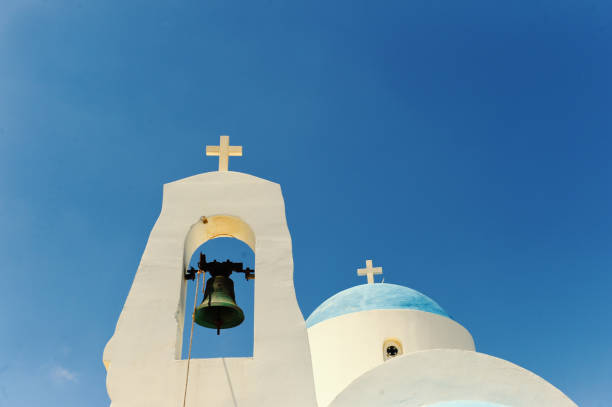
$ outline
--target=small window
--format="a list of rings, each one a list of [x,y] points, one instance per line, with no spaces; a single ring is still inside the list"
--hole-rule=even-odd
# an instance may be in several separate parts
[[[386,349],[386,356],[389,357],[393,357],[397,356],[398,352],[399,352],[396,346],[394,345],[388,345]]]
[[[386,361],[390,359],[402,355],[403,351],[401,343],[398,339],[394,338],[389,338],[384,341],[383,346],[383,360]]]

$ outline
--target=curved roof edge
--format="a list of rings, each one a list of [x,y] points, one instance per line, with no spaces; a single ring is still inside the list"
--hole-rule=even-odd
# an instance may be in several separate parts
[[[307,328],[329,319],[343,315],[362,311],[379,310],[410,309],[433,313],[452,319],[435,301],[423,294],[410,288],[394,284],[382,283],[357,285],[340,292],[327,299],[313,311],[306,321]]]
[[[203,180],[206,178],[219,177],[217,178],[225,177],[224,181],[229,177],[233,177],[236,179],[240,179],[240,178],[269,183],[279,185],[278,183],[262,178],[256,176],[251,174],[235,171],[209,171],[197,174],[196,174],[183,178],[171,181],[164,184],[165,185],[179,184],[186,181],[196,181]]]

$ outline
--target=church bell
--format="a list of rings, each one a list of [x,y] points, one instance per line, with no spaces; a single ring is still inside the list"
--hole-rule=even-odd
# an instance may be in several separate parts
[[[229,276],[218,275],[212,277],[207,281],[203,301],[196,309],[194,317],[196,323],[205,327],[217,329],[218,334],[220,329],[232,328],[242,323],[244,319],[244,314],[241,308],[236,304],[235,299],[234,284]]]
[[[243,273],[247,281],[255,278],[253,269],[248,268],[244,268],[242,263],[231,262],[229,259],[224,262],[219,262],[215,260],[207,263],[205,255],[201,252],[197,270],[192,267],[185,272],[185,279],[192,280],[196,278],[197,273],[209,273],[210,277],[206,283],[204,294],[204,298],[200,305],[196,307],[193,317],[194,322],[201,326],[217,330],[218,335],[221,329],[233,328],[241,324],[245,318],[242,310],[236,303],[234,287],[234,283],[230,277],[231,273]]]

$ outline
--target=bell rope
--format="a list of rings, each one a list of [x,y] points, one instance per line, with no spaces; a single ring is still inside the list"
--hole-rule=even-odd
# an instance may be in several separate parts
[[[192,315],[192,320],[190,336],[189,345],[187,365],[186,372],[185,386],[184,390],[183,407],[185,407],[187,390],[188,386],[189,373],[191,354],[193,333],[194,329],[195,315],[197,305],[198,287],[199,278],[199,274],[204,274],[199,270],[195,276],[195,288],[194,309]]]

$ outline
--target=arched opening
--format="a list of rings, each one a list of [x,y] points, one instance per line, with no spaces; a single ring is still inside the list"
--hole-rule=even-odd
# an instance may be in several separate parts
[[[213,261],[224,262],[228,260],[235,263],[242,263],[244,268],[255,269],[255,236],[251,228],[238,217],[227,215],[216,215],[202,218],[191,227],[186,237],[184,256],[184,271],[192,267],[197,270],[201,252],[205,255],[207,263]],[[191,358],[248,357],[253,356],[254,304],[254,295],[255,281],[246,279],[244,274],[235,272],[230,275],[234,288],[236,305],[244,312],[244,321],[234,328],[221,329],[218,336],[216,330],[194,324],[191,354]],[[188,357],[195,293],[195,281],[186,281],[184,293],[184,316],[183,343],[181,356],[184,360]],[[201,274],[199,277],[197,306],[203,301],[206,284],[212,278],[208,271],[203,285]]]
[[[216,330],[194,324],[191,358],[241,357],[249,357],[253,356],[254,280],[247,281],[244,275],[239,273],[232,273],[230,277],[234,284],[235,300],[237,306],[241,308],[244,314],[244,321],[236,327],[221,330],[218,336]],[[235,238],[219,237],[208,241],[195,250],[190,260],[189,265],[197,269],[200,258],[200,253],[204,253],[208,261],[216,260],[220,262],[227,260],[243,263],[244,267],[254,268],[254,254],[249,246]],[[195,294],[195,281],[187,281],[182,356],[183,360],[188,357],[189,345]],[[202,276],[199,277],[197,305],[200,305],[204,298],[204,288],[202,282]],[[211,278],[210,274],[205,273],[207,283]]]

